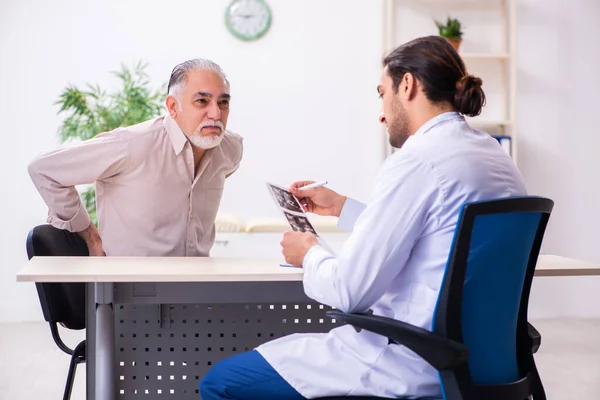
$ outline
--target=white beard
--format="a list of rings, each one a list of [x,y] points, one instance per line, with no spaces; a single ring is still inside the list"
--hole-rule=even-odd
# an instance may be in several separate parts
[[[219,121],[205,121],[199,125],[195,132],[189,139],[193,145],[202,149],[210,149],[215,147],[219,145],[222,141],[224,132],[224,128],[223,124]],[[213,135],[205,136],[201,134],[201,129],[208,126],[214,126],[220,128],[221,132],[217,135]]]
[[[214,136],[204,136],[195,133],[190,139],[190,141],[193,145],[202,149],[210,149],[215,147],[219,145],[223,138],[223,134],[218,135]]]

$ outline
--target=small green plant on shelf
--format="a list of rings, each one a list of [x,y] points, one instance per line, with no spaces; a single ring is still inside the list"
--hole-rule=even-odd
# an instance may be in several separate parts
[[[160,115],[162,111],[165,97],[166,83],[159,90],[151,90],[149,83],[148,76],[145,71],[147,65],[139,62],[130,68],[122,64],[121,70],[110,72],[121,81],[118,89],[109,93],[99,87],[87,84],[85,89],[81,89],[73,85],[68,85],[59,96],[59,100],[54,103],[60,107],[58,114],[67,114],[58,131],[58,135],[61,143],[76,140],[83,141],[94,137],[99,133],[143,122]],[[80,196],[93,222],[97,225],[95,185],[80,188]]]
[[[439,35],[443,37],[450,42],[457,52],[461,44],[463,35],[461,23],[457,18],[452,18],[448,16],[446,22],[444,23],[437,21],[435,23],[438,29]]]

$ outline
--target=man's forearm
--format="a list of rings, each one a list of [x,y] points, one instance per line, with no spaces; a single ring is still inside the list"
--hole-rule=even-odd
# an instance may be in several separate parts
[[[98,230],[92,221],[89,226],[85,230],[78,232],[79,234],[84,240],[88,245],[96,245],[101,243],[101,239]]]
[[[28,167],[29,174],[36,188],[49,209],[48,222],[53,226],[60,229],[64,229],[73,232],[80,232],[88,228],[91,221],[89,216],[74,185],[72,186],[65,186],[52,177],[54,170],[53,166],[42,157],[34,160]]]
[[[80,232],[88,228],[91,221],[76,189],[76,185],[91,184],[107,177],[113,177],[122,172],[129,154],[128,142],[121,140],[116,133],[102,133],[91,139],[74,145],[62,146],[38,156],[29,164],[28,171],[35,186],[49,208],[48,222],[55,227],[73,232]]]
[[[334,216],[339,218],[346,202],[347,201],[347,197],[342,195],[339,195],[335,203],[333,215]]]
[[[87,245],[89,252],[89,256],[105,256],[106,254],[103,249],[102,241],[100,236],[98,230],[92,221],[89,226],[84,230],[77,233],[83,238]]]

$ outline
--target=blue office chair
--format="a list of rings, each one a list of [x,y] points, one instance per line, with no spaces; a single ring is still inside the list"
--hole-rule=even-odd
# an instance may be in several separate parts
[[[326,312],[331,317],[350,324],[357,329],[364,329],[387,337],[391,340],[412,350],[438,370],[444,400],[523,400],[531,397],[535,400],[546,400],[545,392],[533,356],[540,346],[541,336],[527,320],[528,304],[532,280],[544,234],[554,204],[552,200],[539,197],[520,197],[470,203],[463,207],[459,220],[437,303],[431,331],[396,320],[364,313],[351,315],[337,310]],[[378,397],[353,397],[357,399],[374,400]],[[348,399],[339,396],[320,400]]]
[[[58,324],[70,329],[80,330],[85,328],[85,303],[86,296],[84,283],[35,283],[45,320],[49,323],[53,339],[60,349],[71,356],[71,360],[64,392],[63,400],[67,400],[70,398],[77,365],[85,362],[86,356],[85,340],[81,342],[73,349],[66,346],[59,335]],[[79,234],[57,229],[50,225],[40,225],[32,229],[27,236],[26,247],[29,260],[35,256],[89,256],[88,247]]]

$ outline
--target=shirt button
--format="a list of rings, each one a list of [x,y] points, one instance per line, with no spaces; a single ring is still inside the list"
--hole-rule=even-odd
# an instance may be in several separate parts
[[[192,242],[189,242],[188,245],[191,249],[192,248],[194,247]]]

